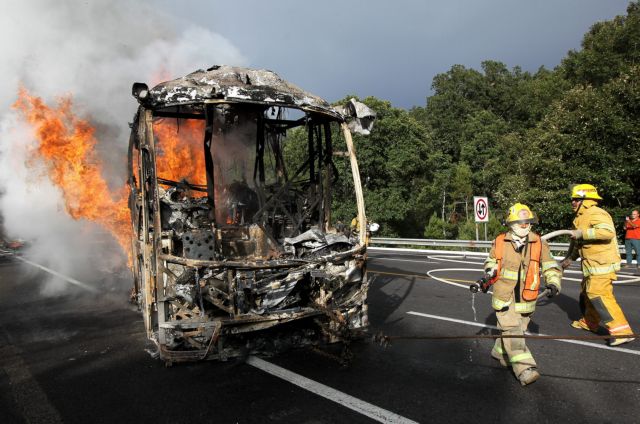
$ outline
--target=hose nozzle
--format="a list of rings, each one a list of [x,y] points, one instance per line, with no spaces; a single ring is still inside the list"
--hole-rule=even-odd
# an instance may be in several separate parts
[[[488,293],[486,292],[490,289],[489,288],[493,283],[493,279],[490,275],[485,275],[469,286],[469,290],[473,293],[477,293],[477,292],[481,291],[484,293]]]

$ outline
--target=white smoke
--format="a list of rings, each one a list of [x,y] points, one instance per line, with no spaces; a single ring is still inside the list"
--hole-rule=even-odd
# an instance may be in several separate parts
[[[126,152],[131,121],[137,105],[131,94],[131,86],[134,81],[146,82],[151,86],[163,79],[177,78],[197,69],[217,64],[243,64],[247,61],[229,41],[209,29],[195,26],[185,28],[166,11],[154,9],[152,1],[96,0],[90,2],[41,0],[31,0],[27,2],[12,2],[0,16],[0,44],[3,58],[0,62],[0,148],[0,211],[6,236],[27,240],[29,258],[64,274],[87,281],[100,282],[114,266],[112,255],[105,255],[103,249],[117,250],[116,242],[93,224],[73,220],[66,214],[60,190],[47,180],[46,173],[25,165],[32,156],[28,147],[35,145],[32,130],[10,106],[16,101],[20,85],[53,107],[60,96],[73,95],[74,113],[90,121],[95,126],[99,153],[104,162],[106,178],[114,189],[123,186],[126,176]],[[47,285],[46,292],[54,292],[66,284],[53,281]],[[125,257],[120,255],[119,266]]]

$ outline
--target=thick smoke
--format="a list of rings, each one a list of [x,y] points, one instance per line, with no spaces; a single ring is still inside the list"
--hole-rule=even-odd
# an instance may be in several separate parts
[[[19,112],[11,109],[21,85],[53,107],[60,96],[72,95],[75,114],[90,121],[95,128],[99,155],[103,161],[106,181],[115,189],[123,186],[126,176],[126,150],[129,132],[128,123],[132,120],[137,104],[129,92],[134,81],[146,82],[151,86],[159,81],[178,77],[197,69],[223,63],[243,65],[246,61],[235,47],[220,35],[201,27],[185,27],[166,11],[154,9],[152,1],[99,0],[90,2],[31,0],[27,2],[13,2],[0,17],[0,43],[4,58],[0,62],[0,155],[0,212],[5,233],[8,237],[26,239],[28,248],[26,255],[34,261],[67,275],[92,283],[104,283],[117,269],[121,273],[127,261],[114,240],[95,224],[71,219],[66,213],[60,190],[48,180],[44,164],[33,160],[34,134]],[[60,281],[51,281],[46,286],[46,292],[53,293],[68,285]]]

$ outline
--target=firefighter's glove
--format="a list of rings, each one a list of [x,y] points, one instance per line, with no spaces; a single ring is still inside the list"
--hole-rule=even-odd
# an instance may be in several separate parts
[[[496,276],[497,272],[497,270],[493,268],[487,268],[484,270],[485,272],[486,277],[490,279]]]
[[[560,262],[562,263],[560,264],[563,270],[567,268],[571,265],[572,261],[570,258],[566,258]]]
[[[547,295],[548,298],[551,298],[555,296],[559,293],[559,291],[556,285],[550,284],[546,286],[546,288],[548,292]]]
[[[579,240],[583,238],[582,230],[576,229],[578,230],[571,230],[571,236],[570,236],[572,239]]]

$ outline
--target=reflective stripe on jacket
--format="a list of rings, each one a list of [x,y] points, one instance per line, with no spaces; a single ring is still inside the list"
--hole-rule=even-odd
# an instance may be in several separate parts
[[[573,259],[582,258],[582,271],[585,276],[609,274],[620,270],[620,258],[615,228],[611,216],[604,210],[596,206],[596,202],[592,200],[584,200],[573,222],[575,228],[582,231],[582,239],[574,241],[574,248],[570,255]]]
[[[530,248],[528,263],[524,280],[524,286],[522,289],[522,299],[526,301],[531,301],[536,300],[540,285],[540,261],[542,249],[539,236],[535,234],[532,238],[526,245],[524,249]],[[506,268],[502,269],[502,260],[505,253],[505,240],[506,234],[502,233],[495,239],[495,255],[497,263],[498,276],[509,280],[522,281],[522,276],[518,274],[524,272],[524,268],[519,265],[519,270],[513,270]]]
[[[538,292],[540,285],[540,272],[542,272],[548,284],[554,284],[560,290],[561,278],[561,269],[551,255],[547,242],[541,240],[539,236],[533,232],[528,235],[527,242],[520,252],[516,251],[511,233],[504,233],[498,236],[494,242],[489,256],[485,262],[485,269],[489,268],[497,270],[497,279],[493,287],[492,305],[495,310],[500,310],[508,306],[514,299],[516,311],[520,313],[530,313],[534,311]]]

